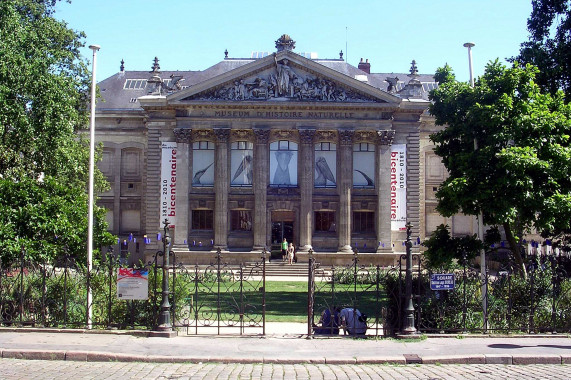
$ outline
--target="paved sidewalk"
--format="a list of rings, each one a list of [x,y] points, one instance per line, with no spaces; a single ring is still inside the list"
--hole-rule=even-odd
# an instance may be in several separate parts
[[[110,332],[75,330],[0,329],[0,350],[2,358],[84,361],[94,362],[103,361],[144,362],[237,363],[326,364],[377,364],[382,363],[409,364],[413,363],[426,364],[571,364],[571,338],[562,335],[541,337],[537,336],[517,337],[429,337],[423,340],[367,339],[356,339],[344,336],[307,338],[306,324],[267,323],[266,336],[225,336],[209,335],[189,336],[181,334],[175,338],[147,337],[142,334],[135,335],[123,332]]]

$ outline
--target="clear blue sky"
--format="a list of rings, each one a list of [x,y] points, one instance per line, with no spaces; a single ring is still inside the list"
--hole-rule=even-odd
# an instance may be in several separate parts
[[[126,70],[150,70],[154,56],[159,57],[161,70],[203,70],[223,59],[226,48],[231,58],[250,57],[252,51],[275,51],[275,41],[284,33],[289,34],[296,42],[296,52],[316,52],[320,58],[338,58],[340,49],[344,51],[348,62],[356,66],[361,58],[369,59],[372,72],[408,72],[412,59],[416,60],[420,73],[433,74],[436,68],[448,63],[455,71],[459,80],[468,81],[469,77],[467,49],[461,45],[469,41],[476,44],[472,51],[475,77],[483,74],[486,63],[497,58],[503,60],[518,53],[520,43],[527,39],[526,21],[531,12],[531,0],[463,0],[353,1],[349,0],[311,1],[292,0],[279,2],[244,0],[72,0],[71,5],[63,1],[57,5],[56,18],[65,20],[72,29],[83,31],[87,34],[86,45],[95,44],[102,46],[97,57],[97,80],[101,81],[119,71],[120,61],[124,58]],[[91,60],[92,52],[86,47],[82,53]]]

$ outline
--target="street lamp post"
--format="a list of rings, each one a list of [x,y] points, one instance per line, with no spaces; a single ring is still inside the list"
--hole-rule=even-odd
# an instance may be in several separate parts
[[[488,330],[487,329],[487,295],[486,272],[486,256],[485,249],[481,249],[480,254],[480,270],[481,282],[482,304],[484,319],[484,331]],[[475,44],[471,42],[467,42],[462,45],[468,49],[469,70],[470,78],[470,86],[474,89],[474,83],[472,59],[472,55],[471,48],[475,46]],[[484,237],[483,226],[483,215],[481,210],[477,216],[478,234],[478,238],[482,242]],[[478,142],[476,138],[474,138],[474,150],[477,151],[478,147]]]
[[[405,286],[405,300],[401,334],[406,335],[412,335],[417,333],[415,326],[415,320],[414,313],[415,313],[412,296],[412,254],[411,250],[412,244],[410,237],[411,237],[411,231],[412,225],[409,221],[406,225],[406,233],[407,235],[405,244],[406,246],[406,263]]]
[[[164,222],[163,245],[162,286],[162,296],[161,311],[156,332],[152,334],[153,336],[172,337],[176,336],[177,332],[172,329],[169,298],[169,267],[170,245],[171,242],[169,224],[169,220],[165,218]]]
[[[89,48],[93,51],[92,68],[91,102],[90,111],[90,144],[89,167],[89,188],[88,211],[88,230],[87,253],[87,262],[88,276],[90,276],[92,269],[93,243],[94,213],[94,170],[95,160],[94,156],[95,146],[95,107],[96,85],[96,53],[101,47],[97,45],[90,45]],[[90,330],[92,326],[92,295],[91,286],[89,286],[87,290],[87,326]]]

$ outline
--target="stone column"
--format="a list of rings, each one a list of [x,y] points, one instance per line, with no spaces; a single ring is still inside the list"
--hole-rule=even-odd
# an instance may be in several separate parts
[[[189,224],[189,206],[190,166],[190,148],[192,129],[175,128],[173,132],[175,136],[177,144],[177,179],[176,184],[177,188],[176,217],[175,234],[173,242],[173,248],[183,248],[187,250],[188,246],[184,241],[188,242]]]
[[[214,230],[214,250],[219,248],[225,251],[227,247],[228,225],[228,194],[229,180],[228,153],[230,132],[230,128],[214,128],[214,132],[216,136],[215,157],[215,184],[214,188],[215,192]]]
[[[267,246],[267,223],[267,191],[269,175],[269,148],[268,144],[270,135],[270,129],[262,128],[254,128],[255,139],[254,152],[254,171],[253,186],[255,202],[254,211],[254,250],[261,250]]]
[[[395,134],[395,130],[378,130],[378,142],[377,146],[378,150],[377,183],[378,185],[376,189],[377,195],[377,221],[376,225],[377,229],[377,239],[379,243],[377,249],[377,253],[388,253],[392,252],[391,226],[390,199],[391,186],[390,173],[390,163],[391,145],[394,139]]]
[[[306,252],[311,249],[313,217],[312,199],[314,183],[314,149],[313,140],[314,142],[315,129],[303,129],[299,129],[301,143],[300,148],[301,172],[299,185],[301,194],[300,215],[300,227],[299,250]]]
[[[342,253],[352,253],[351,242],[351,198],[352,182],[353,142],[354,130],[349,129],[339,131],[339,161],[340,170],[338,183],[339,199],[339,211],[338,234],[339,247],[338,251]]]

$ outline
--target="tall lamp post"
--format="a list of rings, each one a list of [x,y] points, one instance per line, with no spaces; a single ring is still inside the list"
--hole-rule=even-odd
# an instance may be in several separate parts
[[[94,156],[95,146],[95,106],[96,84],[96,53],[101,47],[97,45],[90,45],[89,48],[93,51],[92,68],[91,102],[90,111],[90,145],[89,168],[89,189],[88,212],[88,231],[87,254],[87,259],[88,275],[90,275],[92,270],[93,243],[94,207],[94,170],[95,160]],[[92,295],[91,286],[89,285],[87,293],[87,325],[88,329],[92,329]]]
[[[405,244],[406,246],[406,263],[405,286],[405,300],[401,334],[408,335],[416,334],[415,321],[414,313],[415,313],[412,296],[412,256],[411,247],[412,249],[411,234],[412,224],[407,221],[406,228],[406,233],[407,235]]]
[[[170,239],[169,219],[163,220],[164,226],[164,230],[162,242],[163,242],[162,290],[162,295],[161,312],[160,314],[156,333],[152,334],[153,336],[172,337],[176,336],[177,332],[172,330],[169,297],[169,262],[171,238]]]
[[[481,279],[482,307],[484,318],[484,331],[488,330],[487,329],[487,296],[486,273],[486,256],[485,249],[481,249],[480,254],[480,273]],[[474,89],[474,79],[473,74],[472,55],[471,48],[475,46],[475,44],[471,42],[467,42],[462,45],[468,49],[469,70],[470,80],[470,86]],[[478,237],[482,242],[484,237],[483,226],[483,215],[481,210],[477,215],[478,233]],[[478,148],[478,143],[476,138],[474,138],[474,150],[476,151]]]

